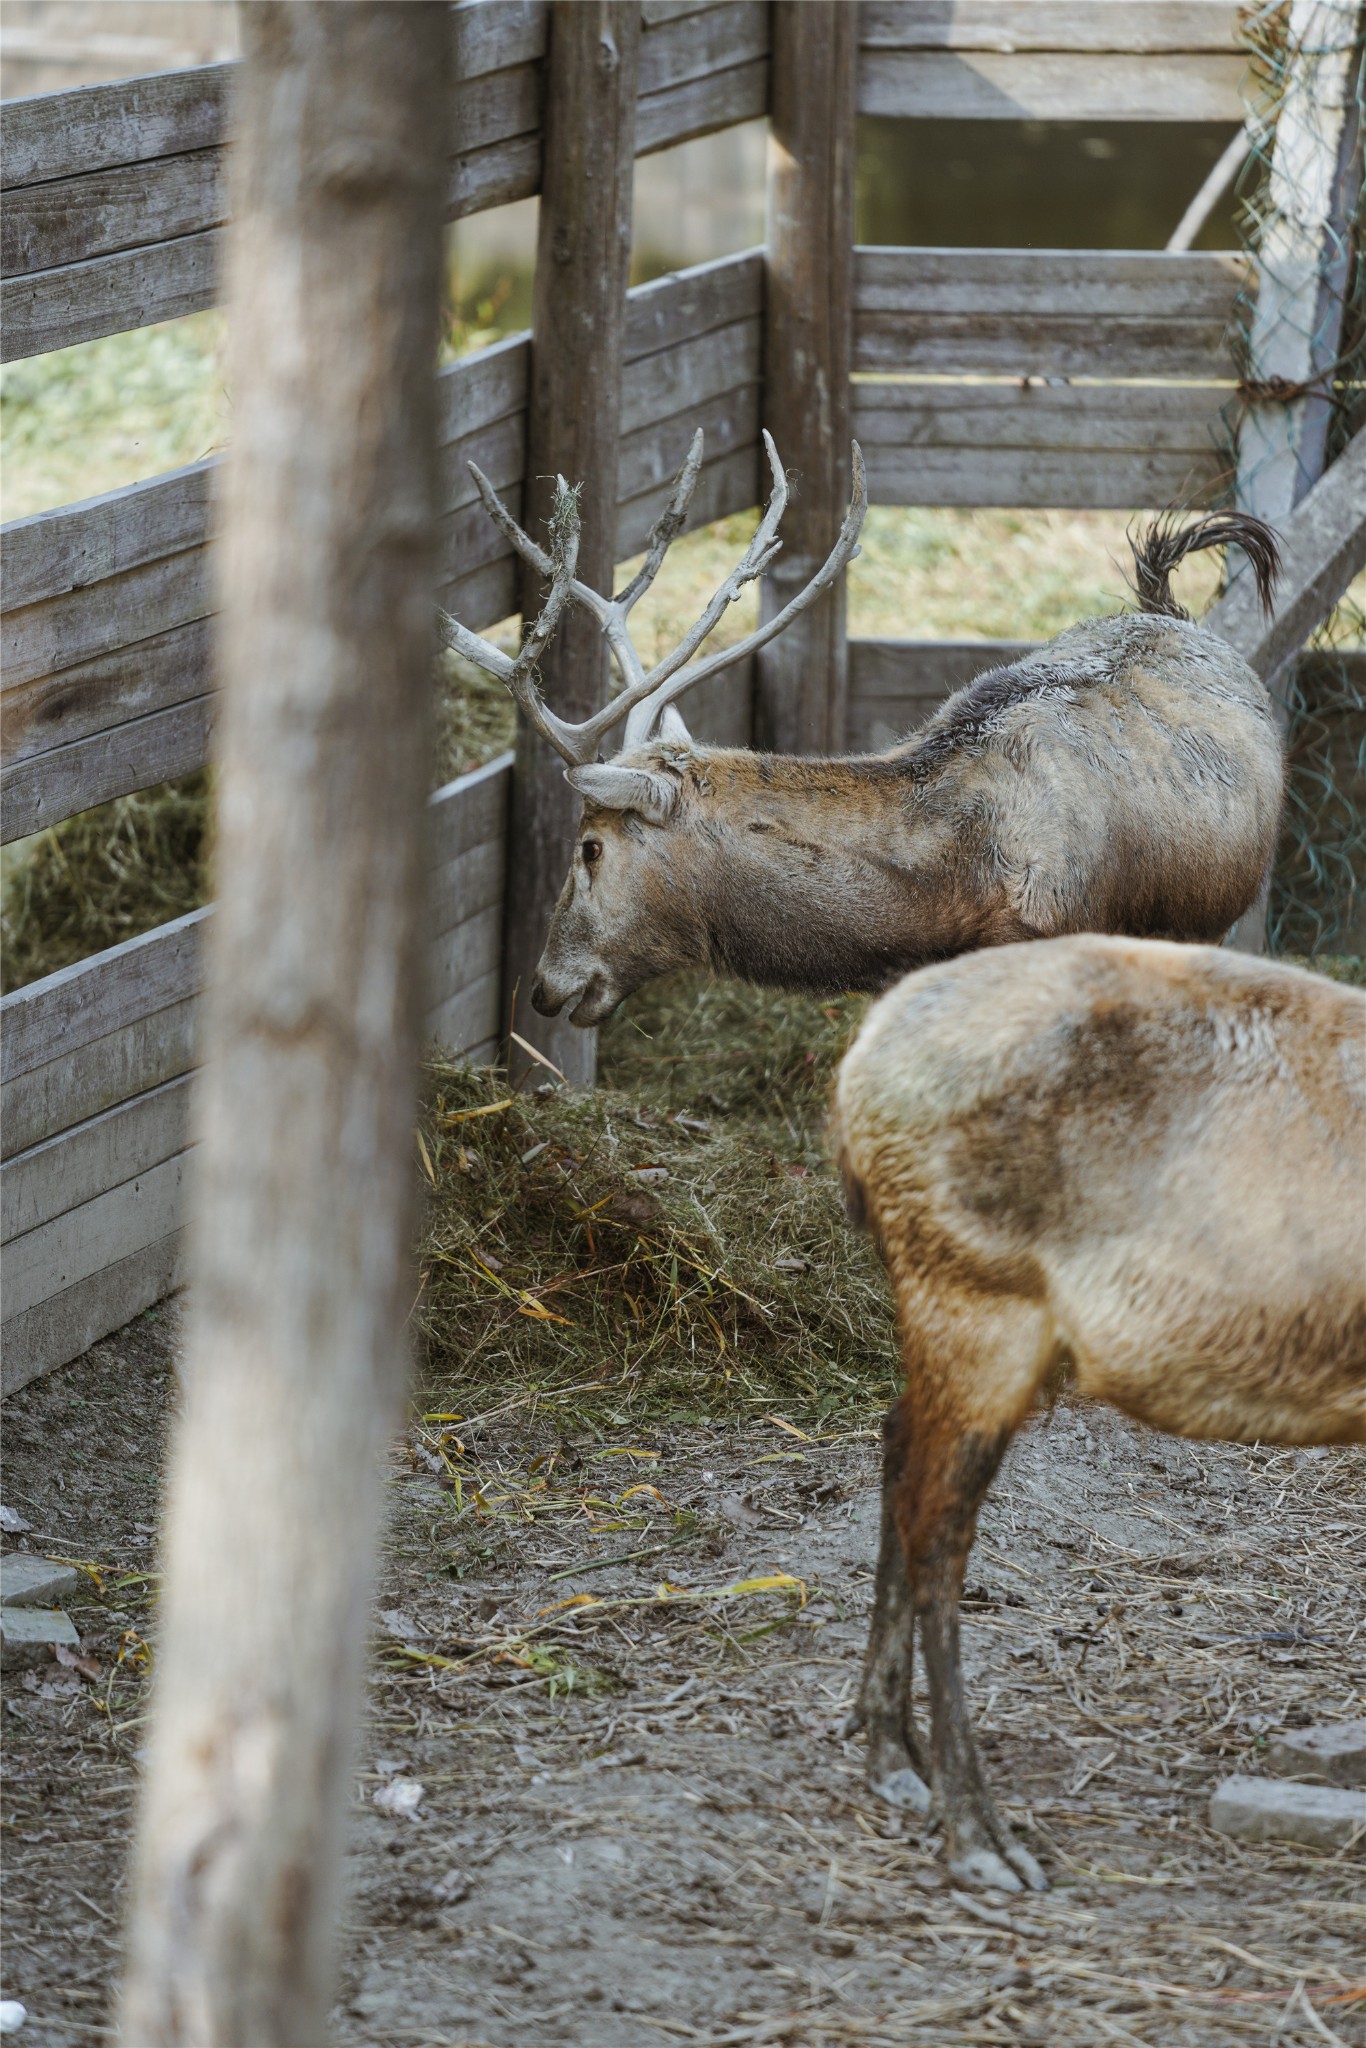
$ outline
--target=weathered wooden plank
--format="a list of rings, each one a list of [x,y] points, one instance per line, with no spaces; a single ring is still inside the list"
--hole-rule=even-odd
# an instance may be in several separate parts
[[[622,374],[621,431],[628,434],[646,425],[677,414],[686,414],[711,397],[758,381],[761,376],[762,322],[756,317],[703,334],[678,345],[626,364]]]
[[[526,465],[526,412],[519,411],[438,450],[437,505],[443,518],[478,502],[478,490],[468,468],[473,460],[500,494],[522,483]]]
[[[1108,319],[1226,321],[1248,276],[1248,260],[1236,252],[1101,251],[1062,249],[969,248],[859,246],[855,253],[855,303],[858,313],[889,312],[950,315],[1014,315],[1036,319],[1077,315]]]
[[[725,0],[698,13],[652,24],[641,39],[638,91],[642,100],[695,79],[709,77],[769,55],[769,8],[765,0]]]
[[[1172,321],[1164,317],[1134,318],[1000,314],[926,314],[875,312],[855,315],[855,372],[946,373],[996,375],[1231,380],[1235,369],[1222,321]]]
[[[188,1073],[91,1118],[7,1160],[0,1169],[0,1239],[6,1243],[149,1171],[152,1167],[185,1150],[189,1142],[189,1078]]]
[[[907,119],[973,120],[998,119],[1235,123],[1242,119],[1241,84],[1247,67],[1243,56],[1200,53],[1190,55],[972,51],[865,49],[859,54],[858,103],[859,113]]]
[[[429,804],[429,865],[437,871],[473,848],[504,835],[508,789],[513,755],[509,752],[443,786],[432,795]]]
[[[8,1395],[39,1376],[83,1354],[92,1345],[183,1284],[185,1276],[185,1230],[177,1228],[158,1241],[139,1250],[3,1324],[3,1392]]]
[[[1076,384],[1012,381],[963,383],[919,381],[857,381],[853,387],[854,433],[875,452],[912,447],[975,449],[1010,447],[1062,452],[1073,450],[1210,452],[1212,432],[1233,387],[1219,384]]]
[[[740,449],[758,450],[760,426],[760,386],[757,380],[736,390],[729,390],[691,406],[686,413],[643,426],[623,437],[619,445],[617,483],[619,506],[623,507],[641,495],[671,483],[685,460],[693,433],[702,429],[707,460],[713,462]]]
[[[1183,450],[1041,450],[1011,447],[872,447],[866,450],[869,496],[874,503],[966,507],[995,506],[1085,509],[1163,508],[1204,502],[1228,482],[1228,459],[1212,447],[1202,453]]]
[[[500,973],[495,969],[432,1008],[427,1015],[424,1026],[427,1037],[449,1054],[491,1057],[500,1027],[499,999]]]
[[[210,459],[68,506],[7,523],[0,531],[4,575],[0,609],[5,613],[83,587],[158,558],[201,543],[205,538],[210,497],[217,458]]]
[[[102,171],[107,168],[209,148],[222,142],[229,85],[234,66],[219,64],[11,101],[4,108],[1,183],[6,190]]]
[[[502,836],[464,851],[431,873],[428,883],[428,921],[434,944],[443,941],[455,928],[502,904],[507,844]]]
[[[1097,0],[1050,0],[1046,7],[1033,0],[905,0],[862,0],[859,10],[860,48],[916,50],[936,49],[996,51],[1007,55],[1027,51],[1116,52],[1230,52],[1237,48],[1237,8],[1227,0]]]
[[[6,1244],[4,1257],[6,1321],[30,1309],[168,1235],[183,1223],[182,1189],[189,1153],[184,1151]]]
[[[627,299],[624,338],[624,360],[628,362],[680,345],[707,332],[762,316],[764,293],[764,254],[759,248],[680,270],[630,290]]]
[[[194,1063],[198,996],[192,995],[137,1019],[100,1038],[66,1052],[55,1046],[53,1058],[5,1083],[1,1096],[4,1156],[20,1153],[65,1129],[188,1071]]]
[[[1272,620],[1263,618],[1250,578],[1238,578],[1209,613],[1206,624],[1233,644],[1263,677],[1270,676],[1299,649],[1336,604],[1352,578],[1366,568],[1366,429],[1362,428],[1284,523],[1281,530],[1282,570]]]
[[[4,689],[0,699],[0,756],[8,767],[129,720],[203,694],[211,682],[210,621],[204,617],[144,641],[131,642],[90,661]]]
[[[100,257],[0,283],[0,360],[10,361],[58,349],[114,332],[128,331],[202,310],[214,301],[224,231],[211,229],[168,242]]]
[[[538,130],[459,155],[453,160],[446,208],[448,218],[455,219],[532,196],[539,192],[541,145]]]
[[[210,607],[209,547],[188,548],[139,565],[126,572],[4,615],[0,622],[0,659],[8,685],[16,685],[69,667],[209,614]]]
[[[492,905],[441,934],[429,944],[427,960],[427,1008],[437,1009],[458,994],[501,967],[503,909],[501,895]]]
[[[0,214],[0,270],[6,278],[80,263],[112,253],[166,242],[224,224],[226,217],[225,153],[220,149],[208,149],[32,186],[10,193]]]
[[[663,26],[691,16],[706,14],[717,6],[719,0],[642,0],[641,11],[642,24],[647,34]]]
[[[640,101],[637,118],[636,154],[648,154],[740,122],[763,118],[768,110],[769,82],[769,60],[764,58],[666,88]]]
[[[528,334],[518,333],[443,368],[437,376],[438,444],[449,444],[525,407],[527,374],[530,351]]]
[[[481,631],[515,615],[519,611],[518,565],[510,550],[471,572],[448,578],[438,586],[438,601],[472,630]],[[443,546],[441,558],[444,564],[460,560]]]
[[[14,992],[0,1000],[0,1077],[8,1080],[117,1030],[122,1026],[197,993],[201,984],[201,931],[209,910],[200,909]]]
[[[121,795],[151,787],[200,768],[207,758],[215,698],[208,693],[120,724],[0,770],[0,838],[5,843],[36,833],[70,816]]]

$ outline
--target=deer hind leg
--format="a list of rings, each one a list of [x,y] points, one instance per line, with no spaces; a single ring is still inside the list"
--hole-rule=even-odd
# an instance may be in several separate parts
[[[905,1462],[904,1420],[899,1402],[888,1412],[883,1425],[884,1446],[880,1536],[872,1619],[858,1701],[845,1727],[845,1734],[867,1731],[867,1776],[870,1789],[890,1806],[924,1815],[930,1810],[929,1767],[914,1725],[911,1705],[914,1621],[910,1584],[895,1519],[895,1502]]]
[[[967,1707],[961,1665],[959,1603],[979,1508],[1011,1438],[1031,1405],[1048,1363],[1042,1315],[1037,1303],[965,1298],[956,1313],[945,1314],[943,1301],[935,1303],[932,1337],[916,1331],[902,1310],[907,1339],[907,1451],[895,1505],[927,1670],[932,1711],[931,1770],[934,1809],[942,1826],[950,1872],[964,1883],[1011,1891],[1047,1888],[1038,1862],[1009,1834],[983,1779]]]

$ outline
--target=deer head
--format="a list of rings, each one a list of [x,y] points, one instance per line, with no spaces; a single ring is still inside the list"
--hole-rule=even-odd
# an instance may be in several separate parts
[[[702,463],[703,434],[697,430],[668,505],[651,532],[644,564],[614,599],[592,590],[576,578],[579,529],[576,492],[558,477],[545,549],[521,529],[475,464],[468,465],[486,510],[518,554],[548,581],[548,594],[515,659],[438,611],[444,644],[505,682],[530,722],[567,763],[566,779],[584,798],[584,813],[568,875],[554,912],[531,997],[537,1009],[551,1016],[572,1001],[571,1021],[586,1026],[603,1021],[627,994],[662,972],[705,956],[688,901],[687,854],[679,842],[687,777],[699,758],[676,704],[686,691],[768,643],[824,592],[856,555],[867,503],[862,451],[853,443],[853,495],[838,537],[826,561],[797,596],[738,644],[699,659],[693,658],[746,584],[761,576],[782,547],[777,532],[787,500],[787,479],[769,433],[762,435],[773,479],[769,504],[745,553],[680,643],[647,671],[629,635],[629,614],[654,581],[670,545],[683,529]],[[544,703],[535,672],[567,602],[580,605],[599,621],[621,685],[601,710],[580,724],[563,721]],[[624,720],[621,751],[602,760],[601,742]]]

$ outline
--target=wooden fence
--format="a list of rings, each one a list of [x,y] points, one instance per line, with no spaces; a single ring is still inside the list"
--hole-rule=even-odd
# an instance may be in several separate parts
[[[886,504],[1130,507],[1199,495],[1219,481],[1214,425],[1235,378],[1224,336],[1243,275],[1235,255],[936,249],[858,249],[844,346],[852,424],[867,449],[872,500]],[[202,923],[200,911],[20,990],[1,1005],[5,1387],[66,1360],[178,1283]],[[211,738],[212,460],[4,529],[2,823],[6,841],[202,764]],[[5,355],[18,358],[186,314],[212,303],[222,248],[227,65],[12,102],[4,111],[1,318]],[[1240,120],[1234,7],[1217,0],[1057,0],[869,0],[832,17],[836,33],[855,33],[857,109],[902,117]],[[708,437],[692,525],[751,507],[760,493],[759,432],[766,420],[764,362],[784,337],[766,326],[766,253],[752,250],[631,291],[626,314],[617,469],[617,558],[640,549],[697,424]],[[431,801],[433,894],[429,1023],[434,1038],[478,1056],[496,1042],[507,875],[505,827],[513,767],[511,755],[442,789]],[[530,338],[519,335],[441,371],[442,601],[474,629],[486,628],[518,608],[514,559],[478,506],[465,464],[473,456],[518,511],[526,468]],[[766,114],[782,13],[757,0],[642,0],[636,107],[637,155]],[[452,11],[459,52],[449,208],[452,218],[538,191],[548,12],[538,0],[467,1]],[[845,737],[863,745],[905,728],[1003,648],[989,643],[850,643]],[[716,740],[748,742],[754,681],[749,666],[711,684],[689,719]]]

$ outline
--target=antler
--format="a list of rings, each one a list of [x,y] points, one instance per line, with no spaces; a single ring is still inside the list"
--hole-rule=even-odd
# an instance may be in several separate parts
[[[778,527],[787,502],[787,481],[770,433],[762,433],[774,484],[767,509],[744,555],[679,644],[647,673],[626,627],[629,613],[652,583],[674,538],[681,532],[701,468],[703,435],[697,430],[668,505],[652,530],[643,567],[615,599],[607,599],[575,578],[579,531],[576,496],[558,477],[546,552],[512,518],[482,472],[472,462],[468,465],[488,514],[519,555],[552,582],[549,596],[515,661],[441,611],[437,613],[445,644],[506,682],[540,734],[573,766],[594,761],[601,738],[625,717],[627,748],[650,739],[665,708],[699,682],[732,665],[779,634],[830,585],[859,552],[858,539],[867,509],[865,470],[858,442],[852,445],[852,498],[833,549],[813,578],[784,608],[737,644],[686,666],[744,587],[763,573],[781,549]],[[535,665],[553,633],[566,600],[588,609],[602,628],[622,679],[622,690],[588,720],[572,725],[547,708],[534,680]]]

